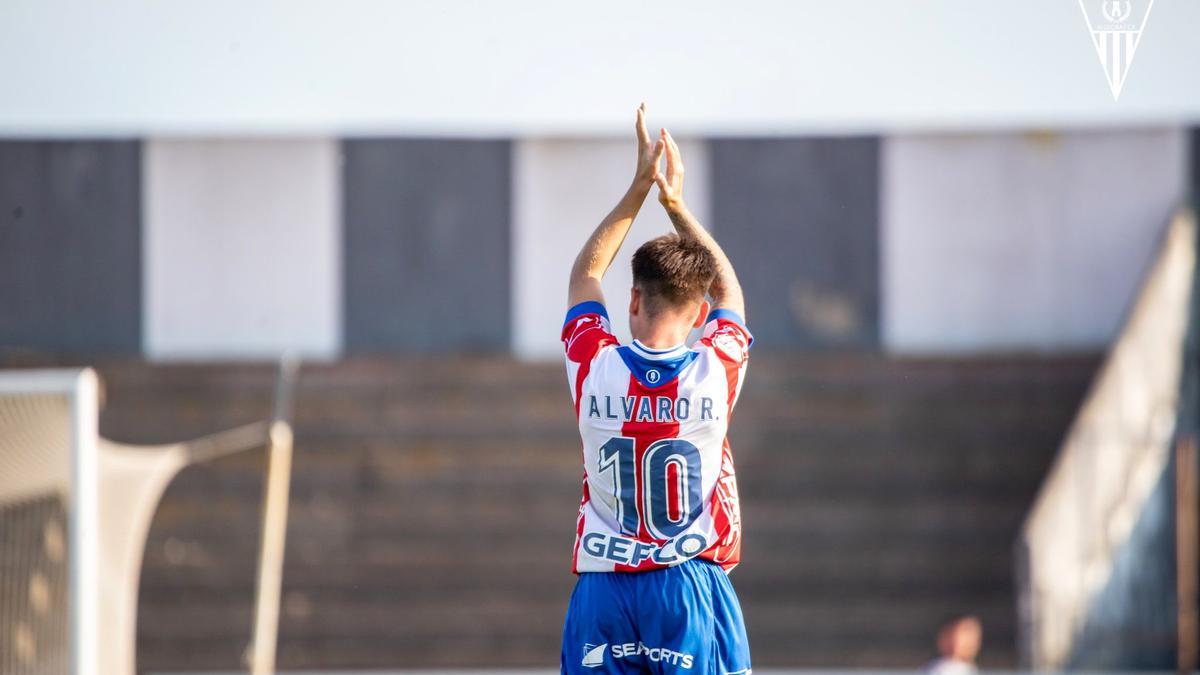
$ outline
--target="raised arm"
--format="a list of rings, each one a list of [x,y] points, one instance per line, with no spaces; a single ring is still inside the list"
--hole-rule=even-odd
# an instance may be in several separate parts
[[[663,128],[660,142],[665,144],[666,161],[666,173],[656,173],[654,180],[659,188],[659,200],[666,210],[675,229],[681,237],[698,240],[715,256],[718,266],[718,273],[709,290],[714,309],[723,308],[737,312],[745,321],[745,306],[743,293],[732,265],[722,249],[716,241],[699,223],[687,207],[683,198],[683,186],[684,168],[678,146],[668,132]]]
[[[572,307],[582,302],[591,301],[603,302],[601,280],[613,261],[644,201],[654,180],[665,146],[665,140],[651,142],[645,123],[645,107],[644,102],[637,110],[636,128],[638,144],[638,157],[634,180],[619,202],[594,231],[586,242],[575,260],[570,277],[568,295],[568,306]]]

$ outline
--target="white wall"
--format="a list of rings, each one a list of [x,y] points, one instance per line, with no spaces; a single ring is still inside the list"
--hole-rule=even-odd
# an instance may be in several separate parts
[[[274,141],[209,141],[151,140],[144,145],[144,323],[146,352],[151,358],[272,357],[285,350],[318,358],[337,354],[340,337],[340,251],[338,145],[332,140]]]
[[[896,136],[885,139],[883,154],[882,260],[883,334],[885,347],[899,352],[1083,348],[1102,347],[1113,337],[1143,275],[1170,214],[1185,191],[1186,134],[1171,130],[1121,132],[968,136]]]
[[[52,0],[6,0],[0,4],[0,62],[12,66],[0,69],[0,134],[329,133],[584,135],[625,133],[627,113],[642,99],[676,131],[694,134],[819,133],[826,130],[1101,124],[1170,123],[1200,119],[1197,73],[1200,69],[1200,3],[1189,0],[1156,2],[1119,103],[1115,105],[1077,0],[923,0],[919,3],[884,0],[793,1],[670,0],[650,7],[634,0],[582,3],[542,0],[484,3],[406,0],[290,0],[177,2]]]
[[[515,353],[526,358],[558,357],[561,353],[560,332],[567,305],[567,278],[573,262],[583,242],[628,189],[636,159],[636,147],[632,138],[621,141],[535,140],[518,141],[514,146],[513,285],[513,329]],[[653,189],[604,281],[604,293],[616,334],[623,340],[629,339],[627,311],[632,280],[630,263],[633,252],[647,239],[674,230],[657,200],[657,187]],[[686,168],[685,199],[700,221],[708,226],[708,149],[702,141],[679,141]]]

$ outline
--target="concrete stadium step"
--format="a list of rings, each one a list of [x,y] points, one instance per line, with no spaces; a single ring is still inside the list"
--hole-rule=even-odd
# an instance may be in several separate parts
[[[755,358],[731,432],[745,517],[743,564],[732,576],[747,615],[756,666],[917,666],[930,657],[937,623],[953,612],[976,612],[985,620],[984,665],[1010,667],[1016,664],[1011,542],[1099,361],[1094,355],[908,359],[871,354],[758,354]],[[568,568],[580,477],[579,448],[562,366],[485,357],[368,359],[304,366],[296,398],[296,448],[281,631],[281,668],[307,668],[554,666],[562,615],[573,580]],[[152,527],[141,584],[139,658],[144,669],[236,669],[248,635],[263,468],[262,452],[186,469],[168,490]],[[134,442],[174,441],[269,415],[273,370],[268,364],[152,364],[113,361],[99,366],[108,388],[101,429],[112,438]]]

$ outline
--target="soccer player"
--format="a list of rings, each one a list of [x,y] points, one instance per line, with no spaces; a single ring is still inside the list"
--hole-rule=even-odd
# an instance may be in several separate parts
[[[740,675],[752,672],[742,612],[727,575],[739,561],[741,523],[733,463],[726,433],[744,376],[752,338],[744,323],[744,298],[729,259],[686,207],[683,197],[684,169],[678,146],[665,128],[653,143],[646,128],[644,104],[637,111],[638,158],[634,180],[626,194],[586,241],[574,264],[569,283],[569,308],[562,331],[568,376],[583,444],[584,478],[572,567],[579,576],[567,611],[561,656],[561,673],[686,673]],[[633,281],[628,310],[633,342],[622,346],[611,331],[600,283],[653,185],[676,231],[645,242],[632,257]],[[703,336],[690,346],[685,343],[691,329],[703,327]],[[665,175],[658,170],[665,153]]]

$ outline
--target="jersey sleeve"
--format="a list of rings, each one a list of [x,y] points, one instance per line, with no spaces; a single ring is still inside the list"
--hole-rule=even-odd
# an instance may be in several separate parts
[[[707,318],[702,336],[701,343],[710,348],[724,361],[738,365],[743,365],[748,361],[749,351],[754,339],[740,315],[729,309],[716,309],[711,312]]]
[[[613,335],[605,307],[600,302],[590,301],[573,306],[567,313],[562,330],[561,337],[565,351],[568,382],[571,388],[573,402],[578,416],[583,383],[591,369],[591,362],[604,347],[618,344],[617,338]]]
[[[750,350],[754,339],[741,316],[732,310],[724,309],[714,309],[707,318],[700,344],[713,352],[724,367],[728,394],[728,407],[731,412],[735,405],[744,381]]]
[[[609,344],[617,344],[618,340],[612,333],[606,309],[603,304],[595,301],[587,301],[572,307],[568,312],[563,326],[561,338],[564,344],[567,360],[576,363],[585,363],[590,361],[600,349]]]

